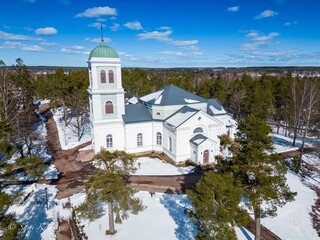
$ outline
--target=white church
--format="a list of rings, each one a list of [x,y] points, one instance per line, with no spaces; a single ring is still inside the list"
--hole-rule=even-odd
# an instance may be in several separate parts
[[[92,136],[92,146],[96,154],[103,148],[110,151],[121,150],[131,153],[161,152],[165,154],[178,164],[188,160],[200,165],[215,163],[215,156],[220,154],[220,144],[219,135],[226,134],[233,138],[237,124],[216,99],[205,99],[175,86],[171,85],[142,97],[138,99],[138,103],[125,105],[124,96],[125,92],[122,86],[121,69],[121,61],[117,53],[113,48],[106,46],[102,40],[100,45],[92,50],[88,58],[89,78],[90,84],[88,89],[90,108],[90,116]]]

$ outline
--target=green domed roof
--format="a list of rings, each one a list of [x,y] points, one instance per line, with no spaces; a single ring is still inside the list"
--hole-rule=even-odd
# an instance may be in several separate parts
[[[91,51],[89,57],[89,61],[92,57],[105,58],[119,58],[117,52],[112,48],[108,46],[107,47],[103,41],[99,44],[101,45],[95,48]]]

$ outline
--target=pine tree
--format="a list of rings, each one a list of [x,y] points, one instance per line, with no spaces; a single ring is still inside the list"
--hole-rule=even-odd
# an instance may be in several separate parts
[[[247,119],[240,124],[239,148],[235,155],[232,168],[236,177],[241,183],[245,196],[247,196],[253,209],[256,223],[256,232],[255,239],[260,240],[260,224],[262,216],[276,216],[276,211],[278,206],[283,206],[287,202],[293,200],[296,193],[291,192],[289,188],[286,184],[286,179],[285,175],[287,171],[286,167],[280,163],[280,157],[276,154],[271,154],[272,148],[272,140],[268,135],[271,129],[265,122],[265,121],[253,115],[249,115]]]
[[[239,207],[239,204],[241,197],[242,190],[236,185],[232,174],[217,174],[210,171],[210,172],[205,173],[196,185],[195,191],[188,191],[188,197],[192,202],[193,209],[189,211],[189,215],[196,226],[198,230],[196,237],[196,239],[202,240],[211,239],[227,240],[236,238],[235,232],[233,227],[235,223],[243,225],[248,224],[249,216],[247,212]]]
[[[110,152],[102,149],[101,152],[96,156],[101,168],[97,169],[93,175],[91,175],[85,185],[86,197],[86,202],[77,209],[82,217],[87,217],[91,220],[99,217],[100,210],[102,202],[107,202],[108,204],[109,230],[105,233],[110,234],[116,234],[114,223],[122,223],[123,220],[128,219],[128,213],[137,214],[144,209],[141,201],[133,196],[134,191],[128,184],[128,178],[135,170],[133,156],[121,151]],[[115,220],[113,219],[115,214]]]

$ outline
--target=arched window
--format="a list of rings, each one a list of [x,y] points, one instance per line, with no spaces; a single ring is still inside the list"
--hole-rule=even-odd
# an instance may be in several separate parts
[[[142,146],[143,144],[143,138],[141,133],[140,133],[138,134],[137,135],[137,146]]]
[[[100,73],[100,77],[101,83],[106,83],[106,74],[104,70],[101,70]]]
[[[172,153],[172,140],[170,136],[169,139],[169,149]]]
[[[109,70],[108,75],[109,79],[109,83],[114,83],[114,72],[111,70]]]
[[[106,142],[107,148],[112,148],[113,146],[113,139],[111,134],[108,134],[106,138]]]
[[[157,143],[157,145],[162,145],[162,134],[159,132],[158,131],[156,137]]]
[[[105,104],[105,110],[106,114],[112,114],[113,112],[113,103],[111,101],[107,101]]]
[[[196,127],[198,128],[194,129],[193,133],[199,133],[203,132],[203,129],[200,127]]]

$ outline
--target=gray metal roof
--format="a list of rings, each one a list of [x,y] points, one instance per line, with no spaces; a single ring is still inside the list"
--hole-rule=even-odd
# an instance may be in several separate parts
[[[174,127],[175,128],[179,127],[181,125],[193,116],[198,112],[201,110],[196,109],[186,106],[184,106],[166,119],[165,122],[167,124]]]
[[[207,102],[207,100],[192,93],[180,88],[173,85],[168,85],[168,86],[153,93],[152,93],[140,98],[140,100],[147,103],[147,104],[164,106],[173,105],[182,105]]]
[[[212,116],[213,115],[218,115],[225,114],[227,113],[225,109],[223,107],[221,103],[216,99],[208,99],[207,102],[208,102],[207,109],[207,113]]]
[[[197,146],[198,146],[206,140],[208,139],[207,137],[201,134],[197,134],[197,135],[190,139],[190,142]]]
[[[152,121],[152,117],[149,111],[145,105],[143,104],[128,104],[130,105],[125,105],[125,115],[122,116],[123,118],[124,123],[132,123],[145,122]]]

